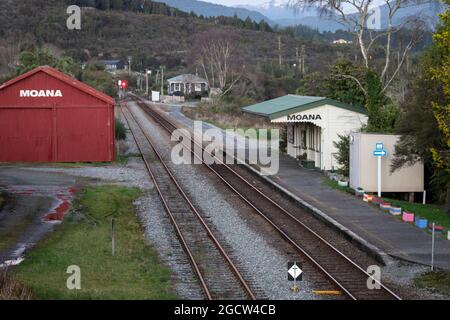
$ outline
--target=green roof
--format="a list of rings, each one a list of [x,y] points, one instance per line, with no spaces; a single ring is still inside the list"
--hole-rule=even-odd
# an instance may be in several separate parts
[[[243,108],[243,111],[249,113],[266,117],[272,120],[278,118],[291,114],[300,112],[325,105],[331,105],[363,114],[367,114],[367,111],[361,107],[339,102],[335,100],[322,97],[287,95],[249,106]]]

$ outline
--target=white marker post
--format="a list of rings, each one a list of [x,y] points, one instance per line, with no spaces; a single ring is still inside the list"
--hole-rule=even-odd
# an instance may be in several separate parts
[[[385,156],[387,156],[387,152],[384,149],[384,145],[382,142],[378,142],[377,144],[376,142],[376,148],[373,154],[377,157],[377,182],[378,193],[378,197],[381,198],[381,158]]]
[[[435,240],[435,222],[433,222],[432,225],[432,240],[431,257],[431,271],[434,271],[434,262]]]

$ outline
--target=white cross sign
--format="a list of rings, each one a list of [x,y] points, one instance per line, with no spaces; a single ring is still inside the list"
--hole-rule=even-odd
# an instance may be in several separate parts
[[[288,273],[293,280],[291,281],[295,281],[299,278],[300,278],[303,273],[302,269],[296,264],[298,263],[293,263],[293,265],[289,268]]]

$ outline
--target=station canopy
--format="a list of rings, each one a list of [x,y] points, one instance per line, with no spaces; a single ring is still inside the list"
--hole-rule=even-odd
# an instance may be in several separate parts
[[[363,114],[367,114],[367,112],[364,108],[344,103],[324,97],[305,96],[293,95],[287,95],[270,100],[249,106],[243,108],[244,112],[268,118],[271,120],[279,118],[288,115],[301,112],[326,105],[330,105]]]

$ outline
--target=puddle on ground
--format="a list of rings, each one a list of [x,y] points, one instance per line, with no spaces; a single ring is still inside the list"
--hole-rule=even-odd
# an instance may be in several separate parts
[[[12,185],[5,187],[0,187],[0,191],[8,194],[11,196],[18,195],[23,196],[46,197],[50,197],[54,199],[52,206],[48,212],[44,215],[43,220],[45,222],[61,222],[70,209],[73,197],[77,190],[75,187],[47,186],[39,186],[31,185],[33,186],[19,185]]]
[[[0,192],[7,195],[7,201],[0,212],[0,234],[8,234],[12,233],[17,240],[13,241],[0,251],[0,268],[7,268],[21,263],[24,259],[26,251],[32,247],[48,233],[52,231],[54,225],[62,222],[66,214],[70,211],[75,193],[77,192],[77,188],[72,186],[56,186],[46,185],[42,186],[32,185],[10,185],[6,186],[0,186]],[[16,231],[17,227],[20,231]]]

